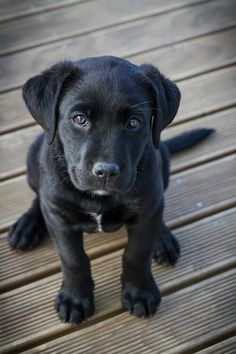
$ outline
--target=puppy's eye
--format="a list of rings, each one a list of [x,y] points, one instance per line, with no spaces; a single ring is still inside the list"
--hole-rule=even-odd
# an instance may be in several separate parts
[[[83,127],[87,125],[88,123],[86,115],[82,113],[80,113],[78,114],[73,117],[73,121],[75,125],[79,126],[83,126]]]
[[[128,123],[127,126],[128,129],[136,129],[141,126],[141,121],[139,119],[135,118],[131,118]]]

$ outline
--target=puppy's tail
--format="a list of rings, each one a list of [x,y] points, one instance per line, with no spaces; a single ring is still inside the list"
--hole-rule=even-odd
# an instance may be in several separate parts
[[[186,149],[190,148],[199,143],[205,139],[216,130],[212,129],[206,128],[199,128],[201,129],[197,129],[190,131],[186,132],[173,138],[164,141],[171,155],[179,152]]]

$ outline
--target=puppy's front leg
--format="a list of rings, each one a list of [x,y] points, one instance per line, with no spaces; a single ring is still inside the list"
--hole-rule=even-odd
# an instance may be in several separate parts
[[[133,314],[139,317],[149,316],[155,313],[158,305],[161,299],[160,293],[152,274],[151,266],[152,258],[156,243],[161,234],[162,211],[159,210],[150,217],[145,220],[141,220],[136,224],[127,226],[128,234],[128,243],[125,249],[123,260],[123,273],[121,278],[122,282],[122,301],[124,308]]]
[[[94,312],[93,282],[90,267],[90,261],[83,248],[83,236],[82,231],[75,226],[71,225],[61,214],[44,205],[42,209],[44,214],[48,230],[52,237],[58,252],[60,259],[63,276],[63,280],[61,288],[58,293],[56,300],[56,309],[62,322],[68,322],[72,324],[77,324],[91,316]]]

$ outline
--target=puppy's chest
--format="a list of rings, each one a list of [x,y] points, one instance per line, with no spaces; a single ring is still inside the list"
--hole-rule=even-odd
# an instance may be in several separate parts
[[[86,214],[92,222],[92,225],[91,222],[84,223],[83,228],[84,231],[89,233],[102,232],[112,232],[117,230],[123,226],[125,222],[125,215],[122,213],[117,212],[107,213],[103,213],[99,214],[94,212],[90,212]]]
[[[117,230],[123,226],[126,223],[132,222],[134,218],[133,213],[131,215],[130,209],[124,205],[110,206],[102,206],[98,204],[93,203],[82,203],[76,204],[63,201],[64,202],[60,202],[61,210],[61,214],[64,215],[65,219],[67,223],[82,230],[87,233],[106,232],[112,232]],[[59,203],[57,199],[57,204]]]
[[[103,215],[101,214],[99,214],[92,212],[87,215],[89,215],[93,218],[96,224],[96,228],[95,232],[101,232],[103,231],[102,220]]]

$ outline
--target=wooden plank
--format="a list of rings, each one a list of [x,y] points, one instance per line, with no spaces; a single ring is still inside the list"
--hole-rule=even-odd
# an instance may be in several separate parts
[[[233,337],[229,338],[202,350],[201,350],[196,353],[201,354],[235,354],[236,342],[236,336],[234,335]]]
[[[207,312],[207,310],[200,310],[200,314],[196,310],[194,314],[191,307],[189,307],[189,298],[192,301],[192,296],[186,299],[187,306],[183,302],[184,311],[187,309],[188,317],[184,317],[188,323],[192,324],[192,316],[194,317],[193,327],[186,324],[186,332],[184,331],[184,336],[180,337],[177,329],[177,335],[176,335],[174,324],[172,328],[168,325],[165,327],[164,336],[162,332],[161,333],[157,343],[156,343],[156,336],[153,337],[153,333],[158,331],[158,327],[149,328],[146,331],[150,333],[151,340],[155,337],[155,344],[151,342],[151,347],[148,340],[148,347],[146,342],[141,340],[141,345],[138,340],[140,338],[140,333],[143,333],[143,329],[138,327],[138,324],[136,328],[139,328],[137,330],[136,336],[138,339],[136,340],[134,335],[135,345],[137,341],[137,353],[155,352],[157,344],[159,350],[159,342],[161,342],[160,347],[162,351],[163,342],[166,340],[167,343],[167,348],[165,347],[165,343],[163,347],[164,352],[172,353],[192,352],[204,347],[205,344],[208,344],[223,338],[223,335],[229,336],[233,329],[236,330],[233,321],[235,318],[234,314],[231,311],[224,311],[220,308],[221,311],[218,317],[219,303],[214,299],[210,302],[210,306],[214,307],[214,312],[212,308]],[[14,336],[14,333],[18,332],[19,337],[14,341],[13,339],[13,346],[10,344],[12,337],[9,337],[9,347],[7,342],[7,347],[5,348],[8,353],[8,351],[14,352],[15,348],[25,348],[30,342],[35,344],[42,339],[43,340],[67,333],[67,327],[62,326],[60,328],[53,319],[51,323],[46,321],[46,325],[48,328],[37,327],[37,324],[36,325],[35,333],[27,330],[32,325],[32,317],[36,316],[37,317],[35,321],[42,324],[42,322],[44,323],[45,310],[39,306],[44,306],[45,301],[53,302],[48,296],[42,303],[34,300],[31,307],[31,304],[29,310],[33,309],[31,313],[26,311],[26,320],[23,327],[24,329],[20,328],[19,317],[22,321],[21,303],[23,303],[22,311],[26,309],[32,298],[27,297],[26,292],[31,291],[32,290],[31,294],[35,294],[35,297],[42,294],[42,298],[44,296],[44,293],[54,291],[55,294],[55,287],[50,288],[51,285],[50,280],[48,285],[49,287],[44,287],[48,279],[51,280],[53,276],[56,284],[56,275],[46,278],[45,283],[41,279],[39,288],[34,292],[33,288],[24,287],[24,296],[22,292],[19,298],[17,298],[16,304],[14,302],[16,298],[17,291],[9,292],[11,296],[8,306],[4,307],[4,311],[3,311],[3,327],[8,320],[8,312],[11,303],[14,312],[10,314],[10,322],[4,327],[4,333],[12,331]],[[225,255],[225,258],[219,261],[218,255],[221,251],[218,247],[217,256],[214,259],[211,259],[212,256],[212,246],[210,244],[208,252],[209,252],[209,258],[212,260],[212,265],[207,264],[207,268],[203,271],[204,260],[202,265],[198,267],[199,266],[193,263],[192,265],[195,267],[193,273],[189,270],[189,273],[184,274],[180,273],[179,277],[175,272],[175,277],[173,278],[164,275],[164,280],[166,281],[162,288],[163,293],[172,292],[179,287],[185,286],[193,282],[199,281],[199,279],[206,278],[218,272],[231,268],[235,264],[235,253],[232,256]],[[33,258],[37,262],[39,261],[39,258],[35,259],[33,251],[30,255],[31,256],[31,260],[28,258],[23,261],[26,263],[22,264],[24,266],[21,268],[21,275],[17,266],[19,264],[16,261],[15,269],[11,263],[12,251],[9,259],[5,258],[8,257],[7,252],[4,254],[4,259],[6,261],[6,264],[4,263],[4,268],[9,269],[9,272],[4,280],[5,290],[10,287],[19,286],[20,284],[31,281],[38,277],[41,277],[58,271],[58,262],[55,260],[55,261],[45,264],[44,261],[41,263],[38,263],[38,268],[34,264],[32,267]],[[183,121],[201,116],[203,114],[213,112],[219,109],[223,109],[224,107],[229,107],[235,104],[234,97],[235,97],[235,86],[230,84],[226,89],[233,93],[232,96],[226,94],[222,97],[217,97],[217,94],[214,102],[214,99],[210,102],[205,99],[210,89],[210,86],[208,88],[206,78],[205,79],[206,84],[203,85],[203,87],[196,81],[190,80],[190,84],[194,86],[195,83],[201,93],[198,97],[198,100],[206,109],[202,113],[199,113],[199,107],[195,104],[193,112],[190,116],[186,115],[186,112],[180,112],[180,114],[183,115]],[[174,220],[170,220],[170,224],[176,226],[232,205],[233,202],[235,203],[235,198],[231,188],[229,194],[223,194],[223,199],[226,195],[227,200],[221,200],[216,198],[216,204],[214,205],[215,201],[210,201],[210,204],[204,205],[204,202],[198,200],[193,198],[193,200],[198,208],[203,209],[200,211],[190,211],[190,215],[188,213],[186,218],[179,214]],[[111,316],[121,311],[120,306],[117,299],[114,303],[109,302],[110,301],[110,290],[112,291],[112,286],[110,285],[108,292],[102,294],[101,301],[100,301],[100,288],[105,285],[102,282],[106,281],[106,279],[101,279],[101,269],[99,267],[95,269],[99,269],[98,277],[99,277],[98,284],[103,284],[98,288],[98,315],[89,323],[90,326],[94,321],[101,320],[106,317]],[[98,237],[96,241],[98,242],[98,250],[95,242],[91,241],[91,249],[88,250],[92,257],[96,257],[113,249],[114,244],[117,245],[114,247],[121,248],[124,242],[124,233],[120,236],[119,235],[114,235],[114,240],[105,242],[103,235],[97,235],[95,237]],[[130,342],[129,333],[126,344],[125,334],[126,334],[125,328],[128,326],[128,328],[132,327],[132,323],[120,324],[120,328],[124,327],[124,331],[122,332],[123,328],[120,333],[121,336],[123,334],[122,344],[118,343],[118,336],[115,341],[115,348],[112,347],[112,351],[109,350],[109,345],[113,341],[113,333],[111,334],[112,338],[104,339],[105,352],[113,353],[118,352],[123,349],[122,345],[124,345],[124,353],[129,352],[130,354],[131,348],[127,345],[128,342]],[[97,352],[101,349],[103,353],[103,348],[99,347],[101,342],[102,331],[99,332],[100,334],[95,340],[96,343],[92,343],[92,352],[90,352],[90,347],[88,348],[88,340],[83,342],[79,340],[79,345],[82,343],[81,353],[88,352],[89,354],[96,351]],[[188,159],[191,159],[190,164],[192,166],[204,162],[205,160],[214,158],[214,151],[213,154],[207,150],[203,150],[202,157],[198,156],[199,161],[196,156],[196,160],[193,159],[193,161],[189,155]],[[180,155],[177,157],[177,166],[174,161],[174,170],[176,172],[189,166],[186,156],[183,154],[183,158],[186,158],[186,160],[182,162]],[[105,263],[107,259],[110,262],[115,271],[119,270],[120,265],[118,261],[115,265],[112,263],[115,260],[116,263],[116,256],[119,256],[119,259],[121,255],[120,252],[115,253],[114,259],[112,258],[113,254],[100,259]],[[224,247],[226,242],[226,246],[229,246],[228,241],[223,240],[217,240],[217,236],[215,240],[214,230],[213,231],[207,231],[206,234],[203,233],[206,231],[205,227],[200,231],[209,240],[209,233],[214,235],[214,241],[217,241],[216,245]],[[56,255],[53,252],[51,247],[47,248],[48,242],[43,243],[43,255],[41,254],[41,259],[47,258],[47,251],[52,261]],[[185,69],[188,77],[189,75],[195,75],[201,70],[201,72],[213,69],[210,68],[210,59],[208,64],[198,69],[195,72],[190,70],[189,72],[189,68]],[[207,297],[214,296],[214,292],[211,291],[206,295],[205,291],[205,285],[200,293],[200,297],[208,296]],[[228,295],[225,297],[225,294],[222,292],[218,295],[218,290],[216,291],[216,296],[219,296],[219,301],[224,298],[224,300],[228,301]],[[69,350],[72,352],[78,352],[78,343],[73,343]],[[170,135],[182,128],[180,126],[175,126],[169,130],[170,133],[166,132]],[[210,324],[205,321],[203,324],[199,317],[204,317],[210,313],[208,317],[210,317]],[[33,269],[30,270],[30,272],[27,273],[27,270],[25,276],[27,280],[25,281],[23,274],[28,261],[28,267],[31,266]],[[232,172],[231,177],[225,182],[230,184],[230,189],[235,180]],[[212,80],[213,86],[216,87],[216,90],[224,90],[225,88],[216,83]],[[222,155],[234,152],[230,147],[228,151],[227,148],[224,150],[223,148],[221,152]],[[205,248],[205,242],[209,242],[206,239],[201,247],[197,248],[198,254],[196,253],[196,258],[204,247]],[[232,64],[234,61],[232,56],[232,51],[228,62],[226,61],[223,64],[224,65]],[[194,192],[197,196],[199,190],[195,189],[190,185],[188,187],[191,193]],[[228,316],[228,314],[234,316],[229,324],[223,316]],[[235,232],[235,226],[232,220],[229,220],[229,225],[232,228],[232,233]],[[54,348],[53,342],[51,347],[47,350],[51,352],[58,352],[57,349],[58,347]],[[196,97],[187,92],[189,95],[186,101],[188,103]],[[216,350],[220,350],[220,348],[228,349],[228,347],[213,346],[215,350],[211,351],[215,353]],[[176,318],[178,318],[177,326],[179,326],[179,319],[183,312],[180,311],[176,314]],[[176,185],[182,184],[182,175],[180,174],[178,176],[180,176],[179,180],[176,180]],[[196,296],[192,307],[197,306],[199,298]],[[234,251],[233,237],[229,248],[231,251]],[[62,347],[59,352],[62,351],[64,353],[65,350],[65,343],[61,341]],[[45,348],[48,348],[48,345],[35,349],[39,351],[44,351]],[[216,185],[217,193],[221,193],[221,184],[218,190],[218,182],[216,181]],[[235,80],[234,73],[229,77],[229,82]],[[205,308],[209,305],[209,302],[204,300]],[[204,188],[207,188],[203,185],[203,190],[201,195],[205,197]],[[4,240],[5,235],[0,239],[0,243],[6,241]],[[175,189],[176,197],[174,201],[176,203],[178,191]],[[201,180],[196,180],[196,183],[206,183]],[[182,79],[176,70],[176,77]],[[205,175],[211,181],[212,175]],[[216,193],[216,191],[212,189],[210,192],[210,194]],[[172,317],[173,324],[176,321],[175,316]],[[116,287],[113,294],[119,299],[116,293]],[[220,113],[215,116],[221,115],[221,119],[226,117],[222,117],[223,113]],[[191,126],[192,123],[185,123],[186,126]],[[186,235],[191,235],[191,228]],[[216,147],[212,149],[220,149],[216,143]],[[225,229],[221,230],[221,234],[224,234]],[[218,173],[218,169],[215,168],[215,174]],[[24,117],[24,124],[28,124]],[[224,125],[220,125],[224,132]],[[222,181],[224,179],[224,175],[221,174]],[[218,230],[217,221],[214,222]],[[207,149],[207,145],[204,143],[204,148]],[[22,339],[27,334],[26,342],[25,339]],[[215,321],[213,321],[211,316],[214,316]],[[24,302],[26,298],[28,300],[28,303]],[[48,303],[45,306],[47,312]],[[208,325],[210,325],[210,331],[207,328]],[[195,247],[196,245],[191,244],[191,247]],[[112,278],[111,272],[108,277]],[[112,326],[109,321],[108,327]],[[225,173],[228,174],[228,170],[226,169]],[[36,307],[36,314],[33,312]],[[173,333],[176,340],[173,340]],[[181,194],[178,200],[179,202],[181,198]],[[130,333],[130,337],[132,337],[133,333]],[[29,137],[26,133],[26,139]],[[235,171],[235,165],[232,165]],[[162,276],[160,275],[160,280],[162,280]],[[15,124],[13,123],[12,126],[15,127]],[[217,168],[225,168],[221,166]],[[52,256],[50,256],[50,252],[52,252]],[[97,264],[95,260],[95,268]],[[106,307],[108,303],[108,311]],[[216,322],[219,324],[217,328]],[[205,64],[208,61],[205,59]],[[189,110],[192,107],[189,105]],[[235,142],[232,140],[232,145]],[[39,265],[42,265],[42,268],[39,267]],[[10,274],[10,269],[13,272]],[[233,301],[230,300],[233,306]],[[97,331],[97,326],[94,330]],[[232,345],[229,347],[229,352]],[[220,66],[219,61],[218,64],[215,64]],[[228,284],[226,280],[226,287]],[[197,317],[197,324],[195,319]],[[212,165],[209,165],[211,169]],[[209,199],[209,195],[206,198]],[[113,235],[109,235],[112,238]],[[38,249],[37,252],[42,249]],[[191,319],[189,313],[191,313]],[[79,352],[81,347],[79,346]],[[227,351],[221,351],[222,353]],[[176,122],[181,122],[181,120]],[[196,149],[196,154],[198,150]],[[17,171],[13,173],[18,173]],[[118,268],[116,268],[118,263]],[[109,267],[108,267],[108,272],[109,272]],[[226,292],[229,288],[228,286]],[[116,327],[114,333],[116,332]],[[85,332],[85,337],[87,332]],[[182,83],[185,85],[185,82]],[[106,269],[105,265],[103,266]],[[194,332],[193,334],[190,331]]]
[[[229,68],[224,69],[187,80],[179,83],[179,86],[182,93],[182,101],[177,118],[174,122],[188,120],[194,117],[200,116],[235,104],[236,90],[235,82],[236,78],[236,67],[234,66]],[[196,88],[193,93],[192,87]],[[212,94],[209,94],[211,90]]]
[[[34,1],[32,4],[32,0],[24,0],[19,2],[18,0],[0,0],[0,21],[12,20],[13,19],[24,16],[28,16],[39,12],[46,11],[61,7],[66,6],[80,2],[84,0],[57,0],[56,4],[54,0],[46,0]]]
[[[236,40],[236,29],[220,33],[181,43],[177,45],[172,45],[148,54],[143,57],[137,56],[130,59],[137,64],[145,62],[151,62],[159,67],[171,77],[175,80],[185,78],[190,75],[203,72],[215,67],[223,66],[235,61],[236,51],[234,44]],[[22,99],[20,90],[15,90],[0,95],[0,115],[1,123],[0,132],[4,132],[18,127],[22,127],[34,123],[34,120],[30,116],[26,109]],[[231,79],[226,70],[226,77],[222,78],[225,83],[224,91],[226,90],[227,96],[233,99],[234,95],[234,88],[226,83]],[[214,95],[214,91],[211,87],[207,93],[207,97]],[[192,60],[186,61],[187,54]],[[217,90],[221,90],[220,85],[216,85]],[[191,88],[194,92],[194,82]],[[222,105],[224,101],[221,99]]]
[[[26,167],[26,157],[29,146],[34,139],[36,135],[42,131],[41,127],[39,125],[35,125],[35,126],[17,131],[12,133],[6,134],[0,137],[0,149],[1,153],[0,168],[0,180],[9,177],[7,176],[12,176],[16,175],[21,174],[25,171]]]
[[[203,35],[226,28],[229,28],[236,24],[236,20],[234,12],[236,0],[228,0],[226,7],[223,1],[214,1],[207,3],[203,3],[197,6],[184,8],[170,13],[135,21],[129,23],[75,38],[69,39],[20,52],[13,55],[5,56],[0,59],[0,66],[2,70],[2,74],[0,78],[1,90],[9,90],[21,86],[26,80],[30,76],[61,59],[69,59],[74,60],[78,59],[78,47],[79,49],[79,55],[84,57],[93,55],[101,55],[105,53],[120,56],[127,56],[131,54],[136,54],[155,47],[165,46],[180,41]]]
[[[172,172],[175,172],[224,155],[234,152],[236,149],[235,130],[236,132],[236,122],[235,118],[236,112],[236,108],[231,109],[185,123],[185,125],[177,125],[165,130],[163,133],[163,140],[167,139],[182,133],[182,132],[201,127],[215,128],[216,132],[205,141],[193,148],[173,156],[172,161]],[[28,148],[34,138],[41,130],[39,125],[3,135],[0,139],[1,160],[0,163],[0,180],[8,178],[25,172],[25,161]]]
[[[176,81],[209,71],[212,71],[220,67],[229,65],[235,63],[236,51],[235,45],[236,39],[236,30],[234,27],[233,29],[207,35],[190,40],[185,41],[162,48],[150,50],[140,54],[132,55],[127,58],[138,65],[149,62],[159,67],[160,70]]]
[[[188,222],[209,213],[232,204],[235,199],[235,188],[234,184],[236,180],[235,167],[236,157],[235,154],[222,159],[176,174],[172,176],[170,185],[166,195],[166,219],[173,227],[183,223]],[[0,184],[0,201],[1,199],[0,212],[2,219],[0,225],[1,230],[4,231],[28,208],[33,197],[33,193],[29,188],[26,182],[25,176],[21,176],[10,180],[5,181]],[[217,188],[217,193],[214,192]]]
[[[22,94],[21,90],[16,90],[9,92],[0,95],[0,132],[1,134],[7,131],[17,129],[18,127],[22,127],[30,125],[35,124],[35,122],[28,112],[22,98]]]
[[[152,319],[144,320],[138,319],[126,313],[117,316],[85,329],[80,325],[75,333],[44,344],[42,348],[44,353],[61,353],[66,349],[67,353],[75,352],[74,344],[76,344],[76,353],[93,353],[97,352],[108,353],[115,353],[120,352],[122,344],[122,353],[130,353],[132,347],[135,353],[144,353],[145,343],[149,343],[148,347],[158,346],[160,352],[167,349],[177,353],[189,346],[193,346],[199,343],[199,338],[204,341],[204,336],[212,338],[229,329],[235,328],[235,318],[234,295],[236,275],[235,270],[231,270],[176,292],[163,298],[159,311]],[[26,286],[1,295],[1,303],[4,310],[1,321],[2,333],[1,341],[3,354],[22,349],[39,341],[50,339],[54,336],[66,334],[70,331],[69,326],[59,322],[52,305],[60,282],[59,276],[55,275]],[[97,313],[88,321],[87,326],[121,309],[120,300],[120,283],[119,278],[120,266],[113,253],[105,257],[107,258],[94,261],[93,265],[96,284],[95,296],[97,307]],[[165,282],[169,275],[160,275],[169,272],[175,273],[174,283],[179,276],[178,271],[182,266],[178,266],[173,270],[161,270],[155,266],[154,275],[159,282],[162,293],[168,289]],[[140,336],[146,339],[142,346],[142,340],[136,348],[135,344]],[[199,273],[204,272],[199,262]],[[37,348],[29,353],[41,352]],[[191,272],[187,275],[191,281]],[[181,325],[177,323],[181,317]],[[21,320],[24,313],[24,321]],[[93,336],[89,335],[93,330]],[[103,340],[100,339],[103,332]],[[159,334],[153,337],[153,333]],[[63,343],[62,348],[58,344]],[[128,340],[132,336],[132,341]]]
[[[141,0],[135,0],[135,7],[130,1],[124,0],[117,1],[115,0],[98,0],[72,4],[71,6],[56,9],[42,13],[36,14],[31,16],[20,18],[0,24],[0,37],[1,47],[0,54],[7,54],[37,46],[71,37],[77,36],[109,27],[148,16],[158,15],[166,11],[180,8],[186,5],[201,2],[201,0],[182,0],[177,2],[174,0],[149,0],[144,2]],[[29,28],[33,28],[33,31],[29,31]],[[99,10],[99,16],[96,15]]]
[[[170,185],[166,193],[166,205],[165,218],[167,221],[171,221],[172,226],[188,222],[208,213],[212,213],[215,209],[226,207],[228,203],[227,200],[230,199],[230,204],[236,201],[235,197],[236,167],[236,154],[232,155],[194,168],[177,174],[172,176]]]
[[[50,238],[47,234],[41,245],[31,252],[16,252],[11,250],[7,241],[7,233],[5,233],[0,235],[0,258],[1,262],[0,277],[0,293],[1,293],[14,288],[55,273],[59,272],[60,268],[58,257],[51,242]],[[116,232],[104,235],[104,233],[95,234],[91,235],[85,234],[84,239],[86,250],[91,259],[99,257],[111,251],[122,248],[126,241],[126,230],[123,228]]]
[[[2,226],[2,230],[6,229],[13,223],[15,219],[28,209],[29,206],[34,197],[34,193],[29,187],[26,180],[25,176],[17,177],[11,180],[3,182],[0,186],[0,196],[1,194],[0,203],[0,212],[2,219],[1,218]]]
[[[158,353],[163,353],[174,354],[186,352],[193,352],[194,348],[216,338],[221,335],[235,331],[235,308],[234,304],[235,284],[235,279],[236,275],[235,271],[230,271],[217,276],[211,279],[202,282],[164,298],[158,315],[147,321],[133,318],[127,314],[121,314],[103,322],[61,338],[25,352],[25,353],[30,354],[42,352],[47,354],[51,353],[63,353],[65,347],[68,354],[76,352],[79,354],[85,353],[94,354],[100,351],[104,354],[108,353],[111,354],[119,353],[121,349],[123,354],[128,354],[132,352],[139,354],[151,353],[155,353],[158,347]]]
[[[226,110],[188,122],[183,125],[179,125],[173,126],[165,130],[162,135],[163,140],[177,136],[178,134],[202,127],[215,129],[214,133],[204,141],[192,148],[174,155],[171,159],[171,171],[176,173],[181,170],[195,166],[201,163],[206,163],[206,162],[234,152],[236,151],[236,141],[235,137],[236,127],[236,122],[235,118],[236,114],[236,108]]]

